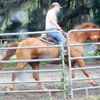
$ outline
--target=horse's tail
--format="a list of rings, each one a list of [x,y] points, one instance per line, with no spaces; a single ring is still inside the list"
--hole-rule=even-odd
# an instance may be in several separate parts
[[[4,57],[0,60],[9,60],[9,58],[13,56],[15,54],[16,50],[17,49],[11,49],[13,50],[8,50],[6,51]],[[14,43],[9,46],[11,47],[17,47],[19,43]],[[2,69],[5,64],[4,63],[0,63],[0,71]]]

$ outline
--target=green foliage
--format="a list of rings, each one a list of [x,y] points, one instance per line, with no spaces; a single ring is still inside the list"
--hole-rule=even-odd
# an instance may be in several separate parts
[[[29,19],[24,20],[22,24],[23,27],[26,23],[28,26],[29,31],[33,31],[44,30],[45,22],[45,17],[48,10],[52,2],[56,2],[55,1],[59,2],[62,6],[63,7],[61,16],[60,17],[60,22],[59,22],[61,26],[67,30],[67,31],[73,28],[73,26],[78,25],[76,24],[80,24],[84,22],[94,22],[99,25],[100,25],[100,0],[62,0],[64,1],[60,0],[1,0],[0,3],[0,14],[4,14],[4,16],[8,16],[10,10],[15,9],[20,5],[22,6],[22,10],[24,10],[26,14],[24,15],[29,17]],[[0,26],[3,26],[0,32],[3,33],[7,25],[5,24],[9,24],[9,22],[10,18],[6,19],[8,20],[4,19],[6,21]],[[85,5],[87,4],[89,3],[89,5]]]
[[[100,56],[100,52],[95,53],[97,54],[93,53],[86,53],[82,56],[86,56],[84,57],[89,56]]]
[[[42,65],[40,66],[46,66],[48,64],[44,62],[39,63]]]
[[[93,11],[93,19],[96,24],[100,25],[100,0],[92,0],[94,4],[95,3],[97,6],[97,8],[94,8]]]

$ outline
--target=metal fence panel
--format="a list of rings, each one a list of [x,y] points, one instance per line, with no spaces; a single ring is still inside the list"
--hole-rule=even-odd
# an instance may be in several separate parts
[[[100,66],[91,67],[79,68],[74,68],[70,67],[72,66],[71,62],[72,60],[81,59],[91,59],[89,58],[93,59],[96,58],[100,58],[100,56],[94,56],[80,57],[71,57],[71,52],[70,48],[73,46],[81,46],[96,45],[100,45],[100,42],[96,43],[83,43],[71,44],[70,41],[70,35],[72,32],[76,32],[80,34],[79,32],[87,32],[100,31],[100,29],[82,29],[78,30],[73,30],[69,31],[67,35],[68,39],[68,50],[69,64],[70,79],[69,82],[70,80],[70,93],[72,100],[74,97],[74,93],[73,95],[74,91],[81,90],[85,90],[86,92],[86,96],[88,97],[89,96],[88,91],[90,89],[95,89],[100,88],[100,86],[94,86],[96,87],[90,86],[92,87],[86,87],[74,88],[73,86],[73,82],[76,81],[82,80],[95,79],[99,79],[100,77],[96,76],[98,77],[83,78],[78,78],[72,79],[72,71],[75,70],[90,69],[100,69]]]
[[[20,62],[38,62],[36,61],[40,62],[45,61],[45,62],[52,61],[56,61],[61,60],[62,62],[62,69],[53,69],[45,70],[47,69],[43,70],[31,70],[25,71],[27,70],[21,71],[1,71],[0,74],[5,74],[18,73],[22,73],[26,72],[26,73],[41,72],[59,72],[63,73],[61,77],[62,77],[63,80],[52,80],[36,81],[32,81],[26,82],[28,81],[16,82],[0,82],[0,84],[4,84],[17,83],[15,84],[20,83],[18,84],[23,83],[35,83],[42,82],[46,83],[44,82],[49,82],[51,83],[56,82],[63,83],[63,89],[56,89],[40,90],[26,90],[10,91],[11,92],[5,91],[0,91],[0,93],[13,93],[17,92],[15,93],[24,92],[29,92],[27,93],[32,92],[48,92],[49,94],[49,96],[50,100],[51,100],[51,92],[63,92],[64,96],[63,95],[64,99],[65,100],[66,100],[66,81],[65,76],[66,78],[65,69],[64,55],[63,52],[63,45],[52,45],[50,46],[36,46],[28,47],[30,46],[24,47],[0,47],[0,50],[5,50],[20,49],[25,49],[40,48],[52,48],[57,47],[61,48],[61,50],[60,57],[62,58],[56,58],[50,59],[52,58],[46,59],[40,59],[30,60],[32,59],[26,60],[14,60],[6,61],[8,60],[2,61],[0,59],[0,63],[12,63],[13,61],[13,63],[17,62],[15,63]],[[27,32],[23,33],[23,31],[22,34],[38,34],[46,33],[49,31],[40,31],[36,32]],[[10,35],[8,36],[13,35],[17,35],[21,34],[21,33],[8,33],[4,34],[0,34],[0,36],[3,36]],[[56,31],[52,31],[50,32],[54,32]],[[63,41],[62,42],[63,44]]]

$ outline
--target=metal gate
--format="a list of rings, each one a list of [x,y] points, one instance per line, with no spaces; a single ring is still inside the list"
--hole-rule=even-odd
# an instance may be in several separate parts
[[[94,69],[92,70],[96,69],[100,69],[100,66],[91,67],[79,68],[74,68],[70,67],[72,66],[71,62],[72,60],[81,59],[87,59],[100,58],[100,56],[94,56],[80,57],[71,57],[71,53],[70,48],[73,46],[80,46],[95,45],[100,45],[99,41],[98,43],[86,43],[72,44],[70,42],[70,36],[71,32],[73,34],[72,32],[76,32],[80,34],[79,32],[87,32],[100,31],[100,29],[82,29],[78,30],[72,30],[68,32],[68,37],[67,35],[68,39],[68,52],[69,56],[68,54],[69,58],[69,64],[70,78],[70,93],[72,100],[74,97],[74,93],[73,95],[74,91],[85,90],[86,92],[86,96],[88,97],[89,96],[88,91],[91,89],[95,89],[100,88],[100,86],[98,86],[92,87],[94,86],[87,87],[89,86],[85,87],[80,87],[76,88],[78,87],[74,88],[73,85],[74,81],[84,80],[93,79],[100,79],[100,77],[96,77],[84,78],[78,78],[72,79],[72,71],[85,69],[89,70],[90,69]]]
[[[62,50],[59,51],[61,51],[60,56],[59,58],[54,58],[50,59],[52,58],[46,59],[37,59],[31,60],[33,59],[29,60],[31,59],[27,60],[8,60],[10,61],[6,60],[2,61],[0,59],[0,63],[10,63],[14,62],[12,63],[23,62],[38,62],[36,61],[41,62],[42,62],[46,61],[44,62],[53,61],[57,61],[61,60],[62,62],[61,66],[63,67],[60,69],[51,69],[47,70],[49,69],[41,70],[31,70],[15,71],[0,71],[0,74],[5,74],[20,73],[28,73],[41,72],[45,72],[43,73],[48,72],[61,72],[62,74],[62,78],[59,80],[54,79],[56,80],[47,80],[41,81],[43,80],[39,81],[32,81],[26,82],[28,81],[16,82],[0,82],[0,84],[9,84],[13,83],[17,84],[24,83],[37,83],[41,82],[45,83],[49,82],[47,83],[58,82],[59,82],[59,85],[62,84],[62,89],[56,89],[40,90],[23,90],[11,91],[9,92],[0,90],[0,94],[3,93],[13,93],[17,92],[15,93],[23,92],[21,93],[25,92],[29,92],[27,93],[34,92],[48,92],[49,96],[49,100],[52,100],[51,96],[51,92],[63,92],[63,99],[61,100],[66,100],[66,78],[65,80],[66,74],[65,65],[64,61],[63,46],[61,45],[52,45],[48,46],[34,46],[28,47],[30,46],[24,47],[0,47],[0,50],[5,50],[20,49],[27,49],[42,48],[51,48],[58,47]],[[28,35],[31,34],[38,34],[47,33],[47,31],[40,31],[36,32],[32,32],[18,33],[12,33],[0,34],[0,36],[4,36],[9,35],[9,36],[11,35],[28,34]]]

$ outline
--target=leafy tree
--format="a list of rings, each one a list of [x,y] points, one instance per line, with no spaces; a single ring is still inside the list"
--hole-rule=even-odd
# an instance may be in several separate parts
[[[22,27],[24,22],[24,25],[28,25],[28,27],[29,31],[33,31],[44,30],[45,22],[45,16],[48,10],[49,9],[52,2],[59,2],[63,8],[62,11],[62,13],[60,15],[60,19],[59,24],[67,31],[73,28],[75,25],[80,24],[84,22],[93,22],[99,25],[100,23],[100,0],[0,0],[0,15],[4,17],[3,18],[2,22],[0,22],[1,32],[7,32],[7,28],[8,30],[9,28],[14,29],[9,32],[13,31],[11,32],[15,31],[16,27]],[[10,11],[11,13],[12,9],[16,9],[19,8],[23,10],[27,13],[29,17],[28,22],[23,21],[21,24],[22,25],[18,24],[20,26],[12,26],[15,24],[10,21],[11,20],[11,16]]]
[[[97,4],[97,7],[93,9],[92,8],[93,14],[93,19],[94,23],[98,24],[99,26],[100,24],[100,0],[93,0],[93,2],[96,6]]]

